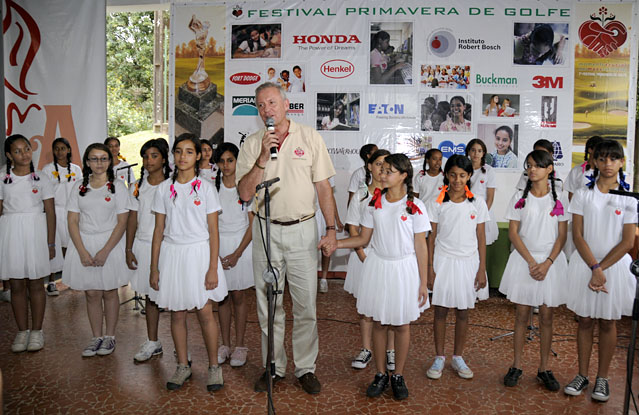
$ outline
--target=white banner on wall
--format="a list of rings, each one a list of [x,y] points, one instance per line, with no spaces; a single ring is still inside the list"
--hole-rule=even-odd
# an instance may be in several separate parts
[[[82,151],[92,142],[103,141],[107,133],[106,108],[106,82],[105,1],[63,0],[49,0],[45,2],[36,0],[5,0],[3,12],[6,135],[19,133],[30,139],[34,152],[33,160],[38,169],[52,161],[51,146],[54,139],[61,136],[67,138],[72,146],[74,163],[79,163]]]

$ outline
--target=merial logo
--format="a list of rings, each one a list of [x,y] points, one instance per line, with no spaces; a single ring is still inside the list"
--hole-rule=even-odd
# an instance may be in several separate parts
[[[451,156],[456,154],[465,155],[465,150],[466,146],[462,143],[458,144],[455,144],[451,141],[442,141],[438,147],[442,153],[443,157],[450,158]]]
[[[493,73],[489,76],[483,76],[480,74],[476,74],[476,84],[481,85],[517,85],[517,77],[503,77],[497,76]]]
[[[334,79],[338,79],[345,78],[353,74],[354,70],[354,65],[348,61],[339,59],[330,60],[322,64],[320,68],[321,73],[327,77]]]
[[[261,78],[258,74],[246,72],[238,73],[230,76],[230,81],[236,84],[243,85],[248,85],[253,84],[259,82]]]
[[[359,38],[355,35],[293,35],[293,44],[335,44],[342,43],[340,44],[351,43],[362,43]]]
[[[368,114],[386,115],[390,114],[391,115],[399,115],[404,114],[404,104],[368,104]]]
[[[258,111],[255,105],[255,96],[233,96],[232,99],[233,116],[258,116]]]

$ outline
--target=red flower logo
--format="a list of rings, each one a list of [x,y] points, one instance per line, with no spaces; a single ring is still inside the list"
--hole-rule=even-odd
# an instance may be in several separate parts
[[[471,220],[474,220],[476,216],[475,214],[471,214],[470,216]]]
[[[199,200],[194,200],[194,204],[197,206],[199,206],[201,203],[201,201]]]
[[[108,202],[112,201],[111,200],[111,199],[108,195],[106,198],[105,196],[105,201]]]
[[[34,188],[33,187],[32,191],[35,195],[36,194],[38,193],[38,189]]]
[[[403,215],[402,214],[401,219],[402,221],[406,221],[407,220],[407,216]]]
[[[483,184],[486,182],[484,180],[480,180],[480,183]]]
[[[615,212],[618,216],[619,215],[621,214],[621,210],[617,209],[616,208]]]
[[[299,157],[302,157],[305,153],[302,148],[298,147],[294,150],[295,155]]]

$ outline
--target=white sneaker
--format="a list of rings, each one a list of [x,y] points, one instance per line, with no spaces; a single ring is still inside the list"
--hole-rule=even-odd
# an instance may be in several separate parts
[[[90,342],[85,348],[82,353],[83,358],[84,357],[92,357],[96,355],[102,343],[103,339],[102,337],[93,337]]]
[[[437,379],[441,378],[443,372],[445,361],[445,357],[443,356],[436,356],[432,365],[428,370],[426,374],[428,378],[433,379]]]
[[[319,292],[322,293],[327,293],[328,291],[328,286],[327,279],[322,278],[322,279],[319,280]]]
[[[30,330],[23,331],[19,331],[17,334],[11,347],[12,352],[18,353],[26,351],[29,341],[30,334]]]
[[[42,330],[32,330],[30,333],[29,339],[27,347],[27,351],[33,352],[41,350],[44,346],[44,338]]]
[[[209,367],[208,372],[207,387],[207,391],[211,392],[219,390],[223,387],[224,383],[223,380],[222,369],[220,365],[214,366]]]
[[[218,349],[218,364],[222,364],[227,361],[226,360],[230,358],[231,354],[230,348],[229,347],[225,345],[221,345]]]
[[[474,375],[461,356],[453,356],[452,361],[452,367],[458,374],[462,378],[467,379],[471,379]]]
[[[354,368],[358,369],[362,369],[366,368],[367,364],[372,360],[372,353],[369,349],[363,348],[359,353],[352,361],[351,366]]]
[[[160,341],[154,341],[146,340],[141,346],[138,352],[134,357],[134,361],[139,362],[144,362],[148,360],[153,356],[158,355],[163,353],[162,345],[161,345]]]
[[[247,357],[248,348],[246,347],[236,347],[230,357],[230,366],[233,367],[240,367],[244,365],[246,363]]]
[[[11,290],[0,290],[0,301],[7,302],[11,302]]]

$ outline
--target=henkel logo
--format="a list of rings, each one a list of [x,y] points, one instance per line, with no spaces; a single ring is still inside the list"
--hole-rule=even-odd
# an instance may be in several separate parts
[[[456,154],[465,155],[465,150],[466,146],[462,143],[458,144],[455,144],[451,141],[442,141],[438,147],[442,153],[443,157],[450,158],[451,156]]]
[[[608,12],[607,8],[602,6],[598,11],[599,18],[594,13],[589,16],[591,20],[582,23],[578,30],[579,37],[582,42],[588,49],[593,51],[603,58],[623,45],[627,38],[627,31],[624,24],[615,20],[616,16]]]
[[[293,44],[331,44],[362,43],[359,38],[355,35],[293,35]]]
[[[243,85],[248,85],[253,84],[259,82],[261,78],[258,74],[247,72],[243,72],[241,73],[237,73],[230,76],[230,81],[236,84]]]
[[[354,65],[348,61],[339,59],[335,59],[326,62],[321,65],[320,70],[322,74],[329,78],[338,79],[345,78],[353,74],[354,70]]]
[[[368,113],[371,114],[397,115],[404,114],[404,104],[368,104]]]
[[[536,88],[563,88],[563,77],[559,77],[541,76],[537,76],[533,77],[533,81],[532,86]]]

